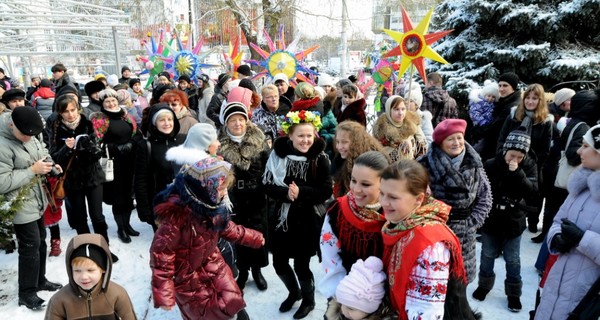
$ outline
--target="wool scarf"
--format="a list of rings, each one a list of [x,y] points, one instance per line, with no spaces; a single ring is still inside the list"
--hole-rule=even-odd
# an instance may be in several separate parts
[[[525,112],[525,116],[522,121],[521,123],[521,127],[524,127],[526,130],[527,134],[531,136],[532,127],[533,123],[533,117],[535,116],[535,112],[533,111],[526,110]]]
[[[79,124],[81,120],[81,114],[78,114],[76,119],[74,121],[70,122],[66,121],[61,115],[61,122],[69,129],[74,131],[79,125]]]
[[[243,138],[244,138],[244,134],[238,136],[234,135],[226,128],[225,130],[227,135],[229,136],[231,140],[239,144],[241,143]]]
[[[368,250],[371,245],[375,252],[380,252],[379,246],[382,244],[378,241],[381,237],[381,229],[385,222],[385,217],[378,211],[382,206],[378,203],[364,207],[360,207],[356,204],[355,197],[352,192],[348,192],[345,196],[339,198],[338,201],[342,214],[337,214],[338,238],[340,241],[342,250],[356,252],[358,256],[365,257],[369,256]]]

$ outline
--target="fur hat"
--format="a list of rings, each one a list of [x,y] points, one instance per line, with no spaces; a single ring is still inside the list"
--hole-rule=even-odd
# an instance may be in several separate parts
[[[105,84],[101,81],[95,80],[89,82],[85,84],[84,89],[86,93],[87,96],[89,97],[93,94],[101,91],[105,89]]]
[[[220,88],[222,88],[225,84],[227,81],[231,79],[231,77],[230,75],[226,73],[223,73],[218,76],[217,86]]]
[[[277,73],[273,78],[272,84],[276,84],[277,81],[283,81],[289,85],[289,79],[286,75],[282,73]]]
[[[24,106],[15,108],[11,113],[12,122],[21,133],[28,136],[35,136],[42,132],[44,128],[44,123],[42,117],[36,109],[31,107]]]
[[[112,87],[113,87],[119,84],[118,77],[117,75],[113,74],[112,74],[108,76],[107,80],[107,84]]]
[[[212,125],[205,123],[197,123],[192,126],[189,130],[187,134],[186,138],[183,144],[184,148],[201,150],[206,151],[211,144],[217,140],[217,134],[216,130]]]
[[[252,73],[250,67],[247,65],[241,65],[237,68],[236,72],[243,75],[248,77],[252,76]]]
[[[129,78],[128,84],[130,88],[133,88],[134,85],[138,83],[141,83],[141,80],[138,78],[131,78],[130,80]]]
[[[108,262],[108,258],[105,251],[101,248],[93,244],[84,244],[74,249],[70,257],[71,261],[78,257],[82,257],[87,258],[95,262],[98,266],[104,270],[107,270]]]
[[[502,81],[503,81],[509,84],[515,91],[518,90],[518,85],[520,80],[518,75],[512,72],[508,72],[501,75],[498,80],[498,83]]]
[[[40,81],[40,87],[52,88],[52,84],[51,80],[45,78]]]
[[[118,101],[119,97],[119,94],[114,90],[110,88],[107,88],[99,92],[99,101],[102,103],[105,99],[109,97],[113,97],[117,99]]]
[[[497,101],[499,98],[499,88],[498,83],[490,81],[491,80],[486,80],[484,83],[484,87],[482,88],[481,95],[484,98],[488,95],[494,96],[495,100],[493,101]]]
[[[574,96],[576,92],[574,90],[567,88],[563,88],[559,90],[554,94],[554,102],[556,106],[560,106],[561,105],[566,101],[570,99]]]
[[[385,294],[385,284],[386,276],[383,270],[383,262],[377,257],[371,256],[365,260],[359,259],[352,265],[351,270],[340,282],[336,289],[336,300],[341,304],[361,311],[370,314],[376,311],[379,307]]]
[[[433,132],[432,136],[433,140],[438,146],[441,145],[444,140],[449,136],[455,133],[459,132],[464,134],[466,130],[467,124],[466,120],[460,119],[445,119],[436,126]]]
[[[23,90],[19,89],[8,89],[10,90],[6,90],[2,96],[2,101],[6,104],[11,101],[14,100],[25,100],[25,93]]]
[[[318,80],[318,86],[322,87],[325,86],[335,86],[334,79],[328,74],[323,73],[319,75]]]
[[[504,151],[512,150],[516,150],[527,154],[530,148],[531,141],[531,137],[524,131],[520,129],[518,129],[509,133],[504,143],[503,148]]]
[[[587,144],[595,150],[600,153],[600,125],[596,125],[592,127],[584,134],[583,139]]]

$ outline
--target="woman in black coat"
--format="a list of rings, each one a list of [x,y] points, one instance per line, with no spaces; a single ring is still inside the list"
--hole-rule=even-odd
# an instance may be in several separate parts
[[[221,145],[219,153],[225,161],[231,163],[236,182],[229,192],[229,196],[233,206],[233,221],[245,227],[260,231],[267,238],[268,229],[267,212],[267,202],[266,195],[261,182],[268,156],[269,148],[264,133],[255,125],[249,121],[246,107],[240,103],[234,102],[226,105],[224,111],[224,125],[221,129],[218,138]],[[236,252],[237,258],[236,263],[239,273],[236,284],[243,290],[251,269],[253,278],[259,290],[267,290],[267,283],[260,271],[269,264],[267,246],[255,249],[248,247],[236,245]]]
[[[148,131],[147,138],[138,141],[136,152],[135,165],[134,187],[136,199],[138,216],[140,220],[151,225],[156,232],[157,227],[154,220],[153,205],[153,200],[156,194],[163,190],[175,177],[172,163],[165,158],[168,149],[177,146],[183,142],[176,139],[180,126],[179,122],[174,112],[167,103],[158,103],[151,107],[146,118]]]
[[[66,171],[70,159],[73,159],[67,171],[64,186],[66,195],[71,205],[65,207],[70,224],[79,234],[90,233],[87,218],[88,212],[95,233],[102,235],[109,242],[107,234],[107,224],[102,210],[102,206],[104,173],[98,161],[102,155],[102,151],[97,144],[92,122],[82,115],[77,99],[70,95],[63,95],[56,100],[57,118],[50,124],[52,133],[49,139],[51,156]]]
[[[112,206],[112,210],[118,229],[118,238],[125,243],[131,242],[130,236],[138,236],[139,232],[133,229],[130,225],[131,212],[134,208],[132,192],[136,143],[134,139],[138,136],[136,123],[133,117],[127,113],[125,109],[119,106],[117,92],[109,88],[99,92],[99,99],[102,103],[102,110],[91,114],[90,119],[93,124],[95,135],[101,145],[103,150],[107,150],[114,163],[114,181],[103,183],[103,201]]]
[[[321,126],[320,117],[311,112],[305,110],[298,112],[291,112],[283,120],[282,128],[287,135],[276,140],[268,160],[263,180],[268,195],[276,201],[275,214],[270,224],[270,241],[275,271],[288,289],[289,294],[279,308],[280,312],[288,312],[296,301],[302,299],[300,307],[294,315],[294,319],[303,319],[314,309],[314,278],[309,266],[311,257],[317,253],[322,222],[321,216],[324,212],[323,204],[332,194],[333,184],[329,173],[330,167],[328,158],[324,151],[326,142],[315,135]],[[289,266],[289,259],[294,259],[294,270]]]

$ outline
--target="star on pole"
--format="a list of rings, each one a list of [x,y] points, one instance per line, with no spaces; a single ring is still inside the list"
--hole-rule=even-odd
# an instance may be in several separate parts
[[[453,30],[434,32],[436,33],[426,34],[428,30],[433,10],[432,8],[415,28],[412,21],[405,9],[401,7],[402,12],[403,26],[404,32],[400,32],[387,29],[383,31],[400,44],[384,55],[384,59],[395,56],[401,56],[401,64],[399,70],[398,76],[402,76],[412,63],[414,65],[425,83],[427,84],[424,57],[442,63],[446,64],[449,63],[429,46],[453,31]]]

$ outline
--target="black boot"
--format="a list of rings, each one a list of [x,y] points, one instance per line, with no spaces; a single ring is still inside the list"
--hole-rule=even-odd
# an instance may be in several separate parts
[[[20,297],[19,296],[18,303],[19,306],[23,305],[32,310],[40,310],[44,308],[45,307],[44,303],[45,301],[37,296],[37,294],[33,293],[34,294],[30,294]]]
[[[132,242],[130,237],[127,233],[124,228],[123,215],[121,214],[115,214],[114,217],[118,229],[117,232],[119,239],[124,243],[128,243]]]
[[[537,243],[541,243],[545,240],[546,234],[543,232],[538,235],[534,237],[531,238],[532,242]]]
[[[495,280],[495,276],[490,277],[486,277],[479,274],[478,286],[476,290],[472,293],[472,297],[477,300],[480,301],[484,301],[488,293],[490,292],[494,285]]]
[[[252,276],[258,289],[262,291],[266,290],[268,287],[268,285],[266,281],[261,272],[261,268],[252,268]]]
[[[236,320],[249,320],[250,318],[248,314],[244,308],[237,313]]]
[[[299,308],[292,318],[297,319],[303,319],[315,308],[314,289],[315,291],[314,280],[312,277],[308,280],[304,280],[300,281],[301,290],[302,294],[302,300],[301,304]]]
[[[63,286],[60,284],[51,282],[46,279],[44,279],[44,281],[42,283],[38,284],[37,291],[56,291],[62,288]]]
[[[139,236],[140,234],[139,232],[132,228],[132,227],[130,224],[131,212],[130,212],[123,214],[123,219],[124,229],[126,233],[130,236]]]
[[[521,294],[522,296],[522,282],[509,282],[505,280],[505,292],[507,296],[508,304],[508,309],[513,312],[518,312],[522,309],[522,305],[520,299]]]
[[[281,304],[279,310],[281,312],[285,312],[289,311],[293,307],[294,303],[302,298],[301,295],[299,286],[294,272],[290,267],[287,273],[283,275],[279,275],[279,277],[282,281],[286,287],[289,292],[288,296]]]
[[[239,269],[238,267],[238,276],[236,280],[237,286],[238,284],[239,289],[243,291],[245,287],[245,285],[247,281],[249,276],[249,272],[248,269]]]

